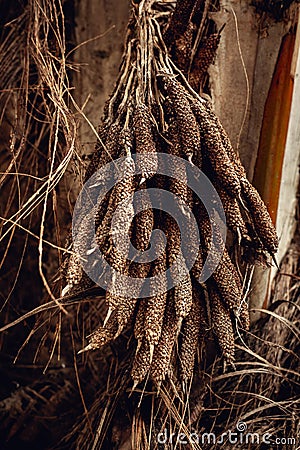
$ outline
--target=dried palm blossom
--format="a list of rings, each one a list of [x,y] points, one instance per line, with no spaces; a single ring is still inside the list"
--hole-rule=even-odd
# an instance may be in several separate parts
[[[192,87],[198,92],[200,85],[207,73],[209,67],[214,61],[221,37],[219,32],[210,35],[203,43],[199,48],[197,53],[195,57],[193,68],[189,81]]]
[[[139,164],[139,167],[141,171],[142,177],[144,179],[150,178],[157,170],[157,159],[155,143],[153,139],[152,132],[152,124],[149,110],[147,106],[142,103],[139,103],[134,110],[133,121],[134,134],[135,136],[136,153],[142,155],[148,154],[147,159],[143,158]]]
[[[194,287],[193,292],[193,300],[190,312],[189,313],[183,322],[181,334],[181,339],[180,352],[179,356],[181,369],[181,378],[185,381],[193,376],[195,356],[198,348],[200,337],[204,337],[205,329],[207,328],[206,313],[201,291]]]
[[[162,332],[162,327],[163,317],[166,305],[167,299],[167,293],[166,266],[166,256],[164,252],[157,260],[154,264],[153,270],[151,274],[153,276],[161,276],[160,280],[156,284],[158,287],[158,283],[163,292],[149,298],[147,302],[147,308],[145,314],[144,322],[145,336],[148,341],[151,345],[157,345]]]
[[[232,319],[237,319],[237,324],[247,330],[249,326],[248,307],[241,281],[241,271],[229,250],[225,248],[219,260],[220,249],[226,245],[214,222],[214,241],[209,218],[199,201],[188,186],[188,174],[184,164],[174,163],[170,169],[175,176],[168,178],[160,173],[158,153],[169,153],[202,169],[215,187],[223,204],[227,223],[240,255],[249,263],[266,261],[266,253],[275,254],[278,244],[276,233],[266,208],[259,195],[247,179],[244,169],[211,105],[194,91],[182,73],[176,66],[176,58],[184,58],[179,63],[185,74],[190,63],[189,58],[195,37],[190,19],[194,12],[190,1],[178,0],[172,20],[168,22],[171,8],[170,3],[151,0],[145,2],[133,2],[119,77],[113,92],[106,105],[99,133],[100,138],[86,173],[86,179],[106,164],[120,157],[125,157],[121,177],[97,207],[95,216],[96,240],[105,258],[114,270],[116,277],[111,279],[106,293],[107,315],[104,323],[91,336],[86,350],[99,348],[113,339],[126,328],[136,346],[131,369],[134,386],[147,377],[159,385],[169,374],[173,384],[176,377],[186,382],[193,375],[195,355],[198,351],[199,337],[205,341],[209,332],[209,320],[225,361],[234,362],[234,334]],[[196,236],[188,220],[185,233],[197,257],[192,270],[188,271],[179,228],[174,218],[154,209],[147,188],[167,189],[177,198],[177,206],[183,217],[195,216],[201,239],[201,248],[195,248]],[[157,227],[165,233],[166,247],[153,261],[129,260],[128,246],[119,246],[124,235],[128,236],[136,250],[142,254],[149,249],[151,233]],[[118,273],[140,279],[158,276],[159,281],[151,285],[153,289],[147,298],[134,298],[129,289],[125,296],[118,291]],[[192,85],[199,84],[213,59],[220,39],[220,33],[214,33],[199,47],[197,62],[198,79],[190,77]],[[74,254],[68,257],[66,280],[69,286],[85,282],[79,255]],[[84,216],[79,230],[79,254],[91,240],[88,228],[93,218]],[[212,263],[219,261],[211,277],[200,287],[198,282],[208,253]],[[140,212],[135,215],[137,210],[133,198],[134,193],[143,193]],[[156,198],[164,211],[161,193],[157,192]],[[167,288],[170,280],[174,282],[172,289]],[[207,291],[207,302],[202,298]],[[175,40],[178,52],[172,44]],[[177,21],[181,29],[176,28]]]
[[[151,376],[154,381],[158,383],[164,380],[169,369],[173,350],[178,337],[178,321],[175,310],[174,305],[170,298],[165,310],[163,325],[163,332],[161,336],[158,344],[155,348],[151,368]]]
[[[213,330],[217,338],[219,346],[221,350],[226,362],[232,363],[234,360],[234,333],[231,318],[230,312],[223,303],[220,295],[213,283],[209,283],[209,292],[211,309],[212,323]]]
[[[273,254],[277,251],[278,245],[278,238],[271,219],[266,207],[264,203],[260,197],[257,191],[246,178],[241,178],[242,189],[243,195],[252,218],[253,218],[253,223],[256,231],[263,244],[264,248],[271,254]]]

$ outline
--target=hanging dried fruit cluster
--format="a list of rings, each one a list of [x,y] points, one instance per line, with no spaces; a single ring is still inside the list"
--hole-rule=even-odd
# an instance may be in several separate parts
[[[235,259],[226,248],[217,269],[204,285],[197,284],[207,254],[215,251],[211,238],[211,226],[204,208],[185,182],[187,175],[185,167],[178,167],[178,177],[168,179],[158,173],[157,154],[162,152],[178,156],[199,167],[211,179],[222,201],[228,228],[243,260],[250,265],[258,261],[266,264],[277,249],[277,236],[266,208],[255,189],[246,178],[245,170],[233,149],[227,135],[208,102],[198,96],[169,57],[163,36],[168,23],[169,11],[168,3],[151,0],[136,5],[129,23],[124,56],[116,86],[105,108],[105,113],[99,131],[100,140],[86,174],[86,179],[107,163],[126,155],[125,178],[116,184],[98,207],[96,218],[96,241],[109,264],[120,273],[143,279],[160,273],[161,293],[150,298],[122,297],[114,293],[113,279],[106,294],[108,312],[104,323],[89,337],[89,344],[84,350],[96,349],[116,338],[126,326],[131,328],[138,345],[132,365],[132,377],[136,385],[148,376],[158,384],[170,373],[185,381],[192,376],[196,352],[212,328],[225,361],[234,363],[235,324],[247,330],[249,326],[248,306],[244,297],[241,272]],[[121,254],[114,244],[120,230],[111,224],[116,205],[139,190],[146,192],[150,186],[170,191],[192,210],[197,220],[201,243],[194,266],[173,289],[167,291],[166,271],[180,254],[180,234],[174,218],[150,207],[134,217],[134,206],[132,202],[123,203],[121,228],[128,233],[134,246],[142,252],[148,249],[152,230],[159,228],[165,233],[167,240],[165,251],[151,263],[137,263],[128,259],[126,252]],[[66,274],[67,289],[74,289],[86,280],[78,255],[68,258]],[[89,218],[83,217],[80,237],[83,248],[90,248]],[[141,175],[135,175],[135,165],[132,155],[136,154],[149,154],[146,162],[141,166]],[[186,264],[181,254],[182,268]]]

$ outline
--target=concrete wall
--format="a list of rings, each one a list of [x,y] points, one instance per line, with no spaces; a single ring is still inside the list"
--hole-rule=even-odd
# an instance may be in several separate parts
[[[78,65],[78,74],[76,84],[75,98],[81,108],[84,105],[84,113],[96,128],[99,124],[104,104],[112,90],[117,76],[123,48],[123,41],[125,34],[129,11],[130,0],[76,0],[75,10],[76,34],[77,45],[82,44],[75,53],[75,61]],[[96,137],[87,122],[81,120],[80,133],[83,153],[92,153]]]

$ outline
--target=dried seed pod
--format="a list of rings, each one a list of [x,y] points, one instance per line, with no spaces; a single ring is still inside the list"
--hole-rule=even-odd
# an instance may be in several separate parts
[[[166,225],[165,229],[167,238],[167,263],[170,269],[170,273],[174,284],[173,294],[176,307],[176,311],[179,317],[185,317],[191,307],[192,295],[192,289],[190,275],[186,265],[186,263],[181,250],[181,241],[178,228],[175,224],[175,221],[168,216],[166,220]],[[191,239],[190,251],[195,251],[195,255],[197,251],[196,245],[198,241],[194,234],[194,230],[187,227],[187,231]],[[194,267],[200,268],[202,258],[199,252],[194,265]]]
[[[244,299],[239,306],[238,311],[237,310],[238,319],[240,322],[241,326],[245,331],[249,331],[250,327],[250,321],[249,308],[247,303]]]
[[[146,311],[144,320],[145,334],[146,338],[151,345],[157,345],[161,335],[163,320],[164,313],[167,300],[167,281],[165,271],[166,273],[166,256],[165,252],[158,257],[154,264],[151,275],[154,277],[160,275],[161,288],[163,292],[152,297],[148,298]],[[155,285],[153,286],[154,290],[157,286],[157,280]]]
[[[66,276],[66,280],[69,288],[80,283],[81,280],[83,275],[83,268],[82,268],[80,256],[76,254],[71,254],[69,258],[68,265],[67,273]]]
[[[178,0],[170,21],[166,30],[164,37],[167,47],[174,43],[174,38],[176,39],[185,33],[186,30],[190,21],[191,16],[196,2],[189,0]]]
[[[82,261],[81,257],[85,257],[86,253],[86,249],[90,248],[92,246],[93,232],[93,210],[90,213],[80,219],[78,217],[77,221],[79,225],[75,232],[76,232],[76,253],[71,254],[69,257],[66,278],[69,288],[81,282],[83,274]]]
[[[142,340],[145,335],[145,319],[147,308],[147,299],[143,298],[139,300],[138,305],[137,315],[136,316],[134,328],[134,333],[135,339],[141,342]]]
[[[151,367],[151,376],[154,381],[158,383],[164,380],[169,369],[172,353],[174,346],[177,341],[178,331],[178,321],[173,303],[169,298],[164,317],[163,326],[164,333],[162,333],[158,344],[154,350],[153,359]]]
[[[259,195],[257,191],[246,178],[242,178],[241,180],[243,197],[245,200],[253,221],[254,226],[257,233],[263,244],[270,254],[276,253],[278,249],[278,239],[276,231],[269,214],[266,206]]]
[[[180,232],[178,227],[174,219],[169,216],[167,216],[165,221],[165,225],[164,229],[167,239],[167,263],[170,267],[172,265],[181,252],[181,247]]]
[[[214,272],[212,276],[216,283],[221,294],[222,298],[228,307],[228,308],[232,310],[236,310],[241,300],[242,293],[237,285],[235,280],[234,273],[236,270],[228,254],[227,250],[225,250],[221,261],[215,272]]]
[[[211,259],[211,264],[215,265],[218,262],[217,266],[213,272],[212,277],[216,283],[223,299],[231,310],[235,310],[241,302],[241,289],[237,284],[236,280],[238,275],[234,266],[225,247],[225,245],[219,232],[217,224],[214,221],[214,240],[212,242],[211,225],[207,215],[204,215],[201,209],[199,211],[200,222],[199,227],[203,244],[203,253],[206,258],[208,254],[208,252]],[[220,253],[223,249],[223,252],[220,260]],[[192,273],[194,275],[193,270]]]
[[[213,111],[211,105],[207,103],[205,105],[206,112],[209,118],[209,120],[213,122],[216,126],[222,139],[223,145],[226,151],[229,158],[233,164],[236,172],[239,178],[246,177],[246,173],[238,154],[234,150],[231,143],[229,138],[220,120]]]
[[[117,322],[115,318],[112,318],[105,326],[101,326],[95,330],[89,338],[89,344],[87,348],[85,348],[91,350],[100,348],[104,345],[113,340],[116,334],[118,327],[118,326]]]
[[[234,341],[234,333],[230,313],[224,305],[216,288],[210,283],[209,290],[209,294],[211,310],[211,315],[213,330],[216,336],[221,350],[226,362],[233,363],[235,358]]]
[[[141,160],[137,160],[137,165],[141,170],[142,178],[147,179],[152,177],[157,171],[157,160],[156,147],[151,130],[152,124],[150,113],[148,108],[146,105],[139,103],[136,107],[134,112],[133,121],[133,125],[135,138],[136,148],[136,153],[142,156],[145,155],[148,157]]]
[[[200,149],[200,131],[195,117],[190,106],[189,100],[186,95],[186,92],[182,85],[174,78],[164,76],[162,80],[167,93],[173,106],[181,140],[183,153],[184,153],[189,161],[192,161],[193,156],[197,153],[198,159],[198,165],[201,152]]]
[[[134,193],[136,184],[134,177],[134,163],[130,156],[125,160],[124,169],[125,174],[124,178],[115,185],[110,196],[107,211],[103,221],[96,231],[96,241],[102,251],[106,253],[113,244],[113,238],[117,243],[119,234],[128,234],[130,229],[131,223],[134,216],[134,211],[132,203],[132,196]],[[111,226],[113,216],[117,207],[118,207],[118,214],[115,218],[114,227]]]
[[[173,291],[173,295],[176,313],[178,318],[182,318],[186,317],[189,313],[192,306],[193,300],[193,296],[191,279],[188,273],[184,278],[180,280],[178,284],[174,287]]]
[[[106,149],[102,148],[102,152],[99,157],[98,165],[94,170],[98,170],[108,164],[112,163],[113,160],[125,156],[128,152],[128,148],[131,148],[132,144],[132,139],[131,132],[126,129],[121,130],[121,127],[117,124],[113,123],[110,128],[106,139],[102,138]],[[96,229],[100,226],[106,214],[109,207],[110,192],[108,192],[97,206],[97,211],[95,217],[95,223]],[[107,172],[99,171],[97,174],[96,181],[99,185],[108,183],[113,174],[114,167],[112,166]],[[87,172],[86,179],[89,178],[88,174]],[[90,173],[92,169],[90,169]]]
[[[182,144],[177,124],[175,120],[172,120],[169,127],[167,136],[172,145],[168,146],[168,153],[181,159],[171,161],[169,167],[172,172],[177,176],[169,179],[169,190],[181,200],[183,205],[185,204],[192,209],[193,203],[193,194],[191,190],[188,186],[188,180],[186,168],[185,164],[182,160],[184,155],[182,147]]]
[[[185,31],[185,32],[176,39],[174,61],[183,73],[187,74],[189,66],[192,48],[192,43],[195,25],[191,22],[189,22]]]
[[[238,198],[241,191],[240,181],[233,164],[228,155],[221,138],[218,127],[214,121],[210,120],[204,105],[203,105],[198,101],[194,100],[191,104],[192,111],[194,113],[201,130],[202,146],[203,156],[205,156],[210,163],[221,185],[234,197]]]
[[[214,112],[210,103],[206,101],[201,102],[190,94],[188,94],[188,98],[190,102],[192,110],[198,122],[201,122],[202,118],[206,119],[210,123],[215,126],[219,133],[224,148],[230,161],[231,161],[238,177],[246,177],[245,169],[242,164],[238,154],[235,151],[232,146],[229,138],[220,120]]]
[[[134,210],[132,202],[132,196],[135,190],[134,169],[134,164],[130,156],[126,158],[124,170],[126,176],[118,183],[114,187],[110,197],[107,213],[103,221],[96,231],[96,241],[112,268],[118,272],[125,275],[128,273],[128,263],[127,259],[129,244],[128,240],[124,242],[123,236],[129,236],[130,229],[132,220],[134,216]],[[120,297],[120,287],[122,293],[123,287],[126,291],[126,286],[120,286],[121,282],[116,272],[115,278],[110,281],[106,298],[108,306],[113,310],[117,308],[123,301],[123,297]],[[115,243],[123,243],[120,250],[116,247]],[[114,210],[118,206],[118,215]]]
[[[203,334],[204,330],[207,326],[205,309],[200,291],[194,288],[193,291],[193,301],[191,310],[183,322],[181,333],[182,338],[181,341],[180,353],[181,379],[185,381],[192,377],[193,373],[196,352],[197,350],[200,334]]]
[[[134,315],[135,307],[137,303],[138,299],[136,298],[127,298],[119,304],[116,313],[117,320],[119,325],[118,334],[122,331],[127,324],[127,323],[131,321]],[[148,276],[150,269],[150,263],[144,264],[134,264],[132,263],[129,267],[128,273],[131,277],[136,278],[145,278]],[[138,325],[142,325],[144,322],[144,317],[141,323]]]
[[[220,39],[220,33],[215,33],[208,36],[208,37],[199,48],[197,52],[189,79],[191,85],[195,91],[199,92],[200,85],[207,73],[209,66],[214,63],[215,58],[217,50],[219,45]]]
[[[134,246],[139,250],[143,252],[147,250],[149,246],[150,242],[151,234],[153,230],[154,226],[154,217],[153,210],[151,207],[151,202],[150,197],[144,185],[139,188],[143,195],[140,199],[141,209],[142,209],[135,218],[134,223],[134,232],[132,238]]]
[[[191,270],[191,272],[193,276],[196,280],[199,280],[201,277],[203,269],[203,265],[202,252],[201,248],[199,248],[197,256],[194,264]]]
[[[136,385],[143,381],[147,374],[150,368],[151,364],[151,353],[150,346],[149,342],[144,338],[142,342],[138,349],[137,349],[132,368],[131,375],[135,385]]]
[[[248,238],[248,231],[241,213],[239,205],[237,200],[230,195],[228,193],[222,186],[216,184],[215,187],[219,195],[225,213],[226,219],[226,225],[235,233],[239,233],[240,237]]]
[[[98,133],[100,137],[102,142],[98,142],[97,142],[95,151],[92,156],[90,163],[86,171],[85,178],[85,183],[95,172],[106,164],[111,162],[116,159],[120,156],[122,147],[121,147],[119,138],[121,130],[119,123],[107,124],[109,123],[105,122],[99,128]],[[105,146],[105,149],[102,144],[103,143]]]

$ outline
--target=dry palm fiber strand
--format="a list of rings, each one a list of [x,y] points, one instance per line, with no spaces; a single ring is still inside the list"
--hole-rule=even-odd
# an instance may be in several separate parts
[[[198,327],[198,309],[197,296],[192,287],[194,280],[200,277],[204,260],[210,252],[213,263],[219,255],[218,248],[222,243],[217,232],[215,243],[211,242],[211,229],[209,221],[195,203],[195,197],[187,186],[187,172],[182,164],[172,168],[175,175],[169,179],[159,173],[157,152],[165,152],[191,162],[205,171],[208,166],[207,175],[220,193],[229,226],[236,235],[241,235],[243,245],[262,251],[274,252],[276,246],[274,230],[259,197],[245,178],[245,172],[220,122],[213,112],[210,105],[196,94],[170,59],[162,35],[172,37],[172,22],[166,35],[169,5],[152,1],[133,4],[133,10],[128,29],[124,55],[115,89],[106,106],[100,136],[105,148],[99,143],[87,174],[89,175],[109,161],[109,154],[115,159],[126,154],[126,164],[125,178],[114,185],[106,198],[107,202],[99,206],[96,224],[97,242],[109,264],[117,271],[138,278],[144,278],[162,273],[178,259],[177,264],[171,269],[171,277],[181,276],[172,291],[168,292],[164,273],[160,280],[166,290],[149,298],[135,299],[130,292],[124,296],[118,294],[118,280],[112,280],[106,298],[109,309],[104,329],[114,331],[116,337],[127,325],[137,341],[137,351],[132,373],[135,382],[141,382],[150,369],[150,377],[157,382],[164,380],[169,369],[173,351],[178,345],[178,337],[182,324],[187,330],[187,340],[191,335],[191,340],[182,345],[188,349],[184,355],[184,377],[189,377],[191,372],[187,369],[195,354],[195,331]],[[235,265],[226,248],[216,269],[207,283],[211,315],[225,358],[232,359],[232,324],[226,341],[224,323],[230,324],[230,314],[239,310],[241,323],[247,328],[247,302],[241,303],[243,296]],[[201,248],[191,273],[188,273],[180,243],[181,236],[173,218],[157,212],[151,207],[134,216],[134,202],[120,207],[120,203],[137,191],[146,191],[151,188],[167,189],[178,197],[178,204],[183,214],[189,215],[191,210],[195,216],[201,237]],[[148,264],[128,260],[127,247],[121,253],[117,248],[113,239],[120,240],[123,234],[128,235],[136,248],[141,252],[148,250],[151,233],[157,227],[165,232],[167,239],[166,252]],[[176,24],[179,10],[184,12],[188,18],[177,38],[187,32],[182,41],[187,38],[189,20],[192,13],[191,2],[179,1],[172,19]],[[211,41],[207,41],[205,66],[211,57],[219,39],[211,35]],[[149,153],[150,157],[140,164],[140,174],[136,176],[132,155],[142,156]],[[93,342],[94,349],[104,341],[102,327]],[[120,218],[112,227],[112,219],[118,206],[123,211]],[[191,227],[187,225],[186,233],[190,239],[191,249],[195,241]],[[259,222],[256,208],[263,212],[263,220]],[[157,193],[162,211],[164,207],[161,194]],[[74,273],[73,278],[80,281],[80,275]]]
[[[249,308],[246,297],[243,294],[242,297],[237,309],[235,312],[238,323],[242,328],[243,330],[248,331],[249,331],[250,327],[250,321]],[[241,292],[243,292],[243,288],[241,280],[239,275],[237,271],[234,271],[234,275],[236,283]]]

